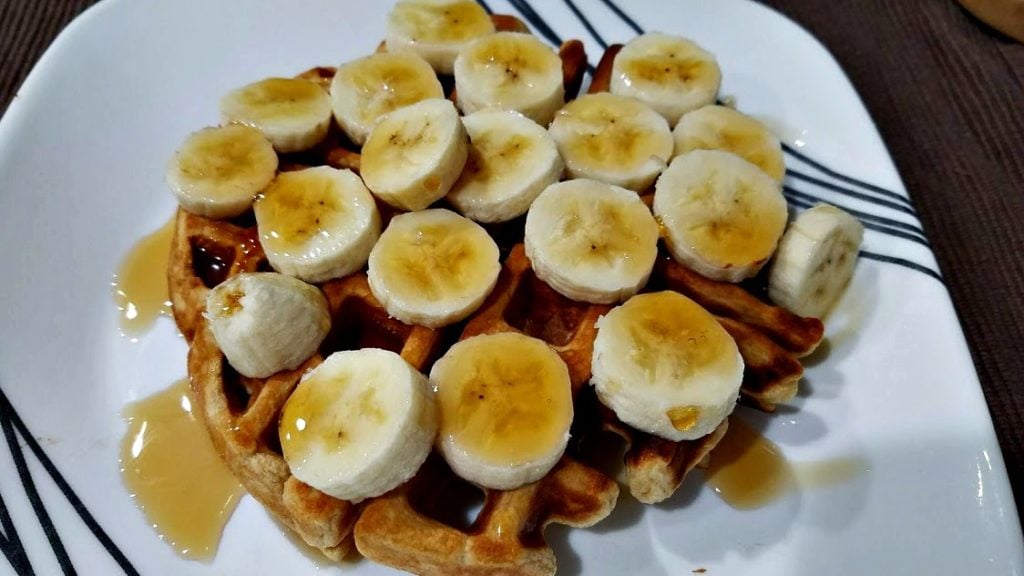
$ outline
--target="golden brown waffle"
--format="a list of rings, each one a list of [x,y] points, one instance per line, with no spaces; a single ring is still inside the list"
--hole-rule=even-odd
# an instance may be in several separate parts
[[[439,332],[394,321],[371,294],[363,273],[322,284],[334,323],[320,351],[299,368],[264,379],[243,378],[223,358],[202,315],[209,289],[236,273],[269,269],[250,214],[231,222],[210,220],[179,210],[168,273],[175,320],[190,344],[189,365],[193,398],[218,450],[248,491],[290,528],[331,558],[342,558],[354,543],[365,556],[393,567],[424,574],[552,574],[555,569],[555,556],[542,535],[549,522],[586,527],[609,515],[618,495],[618,485],[604,474],[579,462],[575,448],[541,481],[510,491],[484,490],[482,510],[468,527],[460,524],[457,486],[468,487],[434,454],[410,482],[358,508],[317,491],[292,477],[281,454],[277,436],[278,413],[302,374],[333,351],[375,346],[397,352],[424,373],[446,343]],[[547,341],[567,363],[576,399],[575,440],[600,442],[601,430],[619,435],[626,441],[625,472],[630,491],[643,502],[657,502],[673,494],[689,471],[702,463],[727,430],[727,421],[706,437],[690,442],[670,442],[629,428],[598,402],[588,384],[596,319],[610,307],[573,302],[558,294],[533,274],[522,246],[522,218],[489,229],[508,256],[493,294],[461,330],[461,337],[515,330]],[[650,286],[681,291],[714,312],[737,341],[747,366],[742,389],[744,397],[767,410],[792,397],[803,369],[796,357],[809,352],[821,338],[821,322],[805,320],[766,304],[735,285],[707,280],[664,257],[659,261]],[[334,127],[325,140],[312,151],[281,157],[281,170],[324,164],[359,171],[359,151]],[[577,94],[587,62],[582,43],[572,40],[561,46],[567,99]],[[612,58],[618,47],[614,45],[603,57],[590,91],[607,90]],[[321,66],[300,75],[328,87],[335,69]],[[521,21],[509,16],[494,16],[498,30],[527,30]],[[392,211],[382,206],[385,223]]]

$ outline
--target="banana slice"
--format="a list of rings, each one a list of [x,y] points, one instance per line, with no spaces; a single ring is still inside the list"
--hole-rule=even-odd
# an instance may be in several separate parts
[[[533,203],[527,215],[524,238],[526,253],[536,274],[558,292],[573,300],[604,304],[622,301],[636,293],[646,284],[656,260],[659,231],[657,223],[644,203],[635,192],[593,180],[577,179],[550,185]]]
[[[365,143],[369,133],[380,117],[396,109],[428,99],[444,97],[443,89],[436,75],[427,62],[415,54],[380,52],[345,63],[338,68],[331,82],[330,95],[334,116],[339,126],[352,141],[361,146]]]
[[[693,440],[710,433],[731,413],[736,403],[743,375],[744,363],[735,342],[711,314],[691,300],[675,292],[666,291],[635,296],[598,320],[592,365],[592,383],[601,401],[615,412],[620,420],[638,429],[672,441]]]
[[[459,107],[464,113],[469,114],[485,108],[496,108],[516,110],[543,126],[547,126],[564,102],[562,63],[557,53],[530,33],[500,32],[476,40],[460,52],[453,66]]]
[[[272,267],[278,271],[312,283],[345,276],[360,269],[366,264],[370,251],[381,234],[381,219],[373,198],[358,176],[351,171],[323,166],[281,173],[257,199],[254,208],[260,242]]]
[[[319,289],[289,276],[276,273],[243,273],[231,278],[216,286],[207,296],[205,316],[218,345],[232,367],[245,377],[264,378],[282,370],[294,369],[311,356],[326,336],[331,326],[331,319],[326,299]]]
[[[373,129],[362,151],[360,171],[366,184],[376,197],[397,208],[412,211],[423,209],[446,195],[460,175],[468,156],[468,137],[454,105],[449,100],[429,99],[394,111],[383,117]]]
[[[309,80],[294,78],[268,78],[237,89],[224,96],[220,103],[221,114],[225,122],[244,124],[259,129],[280,153],[298,152],[313,147],[325,137],[331,121],[331,103],[328,94],[317,84]]]
[[[679,155],[697,149],[726,151],[737,155],[760,168],[774,179],[781,182],[785,174],[785,166],[780,141],[765,125],[753,118],[726,106],[709,105],[687,113],[680,120],[673,132],[675,143],[674,154]]]
[[[821,318],[831,309],[844,290],[852,276],[863,236],[863,226],[856,218],[831,205],[819,204],[799,214],[782,237],[769,274],[769,299],[801,316]]]
[[[575,178],[591,178],[637,191],[645,191],[665,168],[672,155],[673,144],[671,131],[667,122],[655,111],[636,99],[605,93],[584,95],[569,103],[557,113],[549,131],[556,141],[566,164],[568,176]]]
[[[413,476],[429,454],[437,432],[436,406],[426,378],[395,353],[379,349],[366,349],[335,352],[305,376],[285,403],[278,430],[284,457],[295,477],[320,491],[337,498],[354,502],[380,495],[400,485]]]
[[[479,222],[504,222],[525,214],[533,201],[547,186],[556,182],[561,178],[564,166],[554,140],[548,132],[531,120],[516,112],[504,110],[485,110],[463,117],[463,123],[470,137],[469,155],[462,174],[447,196],[448,201],[462,214]]]
[[[472,0],[406,0],[397,3],[389,13],[386,42],[389,51],[407,51],[415,53],[424,58],[440,74],[452,74],[455,60],[459,52],[475,39],[494,33],[495,27],[489,15],[478,3]]]
[[[684,113],[715,102],[721,83],[721,72],[714,57],[692,41],[679,37],[658,33],[647,33],[635,38],[623,47],[614,60],[611,76],[610,91],[614,94],[638,98],[659,112],[671,125],[675,124]]]
[[[368,279],[372,293],[385,307],[390,315],[408,324],[416,324],[434,328],[448,325],[463,319],[477,309],[494,288],[500,269],[498,247],[483,228],[470,220],[446,209],[433,209],[394,216],[369,256]]]
[[[783,232],[788,215],[787,206],[778,183],[754,165],[733,154],[720,151],[695,150],[676,157],[657,181],[653,205],[654,213],[664,227],[666,243],[671,254],[676,260],[710,279],[737,282],[755,275],[772,255]]]
[[[558,462],[565,450],[573,417],[572,393],[568,367],[544,341],[516,333],[500,333],[469,338],[454,345],[432,368],[429,378],[439,405],[440,419],[438,448],[456,474],[483,487],[506,490],[541,479]]]
[[[272,146],[260,132],[247,126],[229,125],[228,126],[204,128],[190,135],[174,154],[166,170],[166,179],[181,206],[192,213],[211,218],[231,218],[242,214],[252,206],[256,194],[272,181],[278,166],[278,158]]]

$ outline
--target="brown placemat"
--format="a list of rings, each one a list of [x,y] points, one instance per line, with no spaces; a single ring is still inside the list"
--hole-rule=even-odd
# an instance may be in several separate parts
[[[1024,486],[1024,47],[993,31],[950,0],[862,0],[854,3],[828,0],[762,0],[805,26],[832,51],[865,101],[916,204],[960,316],[1000,440],[1012,484]],[[5,110],[29,70],[62,27],[93,2],[89,0],[0,0],[0,110]],[[1024,492],[1017,490],[1018,511],[1024,501]]]

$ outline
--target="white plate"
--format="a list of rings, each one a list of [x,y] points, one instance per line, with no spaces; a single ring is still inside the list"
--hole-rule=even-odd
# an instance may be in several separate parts
[[[119,414],[125,403],[155,392],[185,375],[185,346],[167,318],[136,344],[119,336],[108,282],[120,259],[139,237],[165,223],[175,205],[162,179],[165,160],[188,132],[217,121],[217,99],[229,89],[269,75],[292,74],[316,64],[334,64],[370,52],[383,35],[386,7],[371,2],[307,0],[299,6],[267,0],[105,1],[74,21],[47,52],[0,123],[0,268],[6,272],[0,286],[0,386],[32,435],[80,501],[77,512],[4,410],[0,418],[21,449],[0,452],[0,493],[35,572],[58,573],[60,548],[81,574],[116,574],[115,548],[142,574],[310,573],[317,570],[251,499],[242,500],[212,565],[184,561],[158,539],[121,485],[117,449],[125,426]],[[862,258],[847,296],[830,322],[831,352],[811,366],[793,408],[759,421],[792,462],[852,457],[864,462],[864,472],[837,487],[800,491],[754,512],[728,508],[695,474],[672,501],[641,511],[626,498],[611,519],[591,530],[553,530],[563,573],[686,573],[704,567],[711,574],[1018,574],[1024,572],[1020,526],[1003,463],[973,367],[945,287],[934,276],[876,258]],[[862,103],[831,56],[807,33],[773,11],[745,0],[655,2],[619,2],[640,26],[691,36],[716,54],[724,70],[723,94],[735,96],[741,109],[768,121],[791,147],[832,169],[895,192],[895,196],[840,180],[790,155],[789,166],[827,184],[792,177],[787,180],[797,204],[810,193],[864,212],[889,232],[868,230],[865,251],[935,271],[929,248],[908,238],[917,227],[897,173]],[[582,38],[594,64],[602,49],[565,3],[533,1],[533,8],[562,38]],[[602,0],[577,0],[575,4],[607,42],[627,41],[635,31]],[[56,530],[48,538],[32,505],[12,454],[27,456],[27,472]],[[365,561],[338,570],[371,574],[388,571]],[[524,3],[488,0],[495,12],[517,13]],[[110,540],[105,546],[81,517],[91,516]],[[827,189],[831,183],[862,194],[862,198]]]

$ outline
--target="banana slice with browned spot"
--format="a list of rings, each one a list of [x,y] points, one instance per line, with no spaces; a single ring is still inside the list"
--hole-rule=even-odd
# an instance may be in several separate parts
[[[774,252],[785,227],[788,211],[779,183],[759,168],[734,154],[720,151],[695,150],[675,158],[656,183],[653,210],[664,229],[667,247],[676,260],[708,278],[736,283],[757,274]]]
[[[526,253],[537,276],[561,294],[573,300],[603,304],[619,302],[637,293],[647,282],[657,257],[658,225],[645,204],[635,192],[594,180],[576,179],[549,186],[534,202],[527,215],[524,238]]]
[[[485,110],[463,117],[463,123],[470,138],[469,155],[462,175],[445,198],[462,214],[478,222],[504,222],[525,214],[533,201],[547,186],[556,182],[561,178],[564,166],[554,140],[548,132],[531,120],[516,112],[504,110]]]
[[[404,53],[380,52],[342,64],[337,70],[331,82],[330,95],[334,118],[345,133],[354,143],[360,146],[364,144],[372,128],[381,117],[394,110],[428,99],[444,97],[443,89],[436,75],[428,63],[416,54]]]
[[[549,130],[557,143],[570,177],[595,179],[636,191],[645,191],[665,168],[672,155],[673,143],[669,124],[650,107],[633,98],[604,93],[596,93],[579,97],[557,112]]]
[[[397,208],[410,211],[421,210],[445,196],[462,173],[468,154],[468,136],[456,109],[450,101],[441,99],[430,99],[396,110],[381,118],[372,131],[362,151],[360,172],[366,184],[376,197]]]
[[[242,214],[252,206],[255,196],[273,180],[278,166],[278,158],[270,142],[256,129],[241,125],[205,128],[190,135],[176,151],[166,169],[166,178],[180,205],[189,212],[211,218],[231,218]]]
[[[482,6],[473,0],[404,0],[397,3],[389,12],[386,43],[388,51],[412,52],[424,58],[439,74],[452,74],[455,60],[460,51],[475,39],[495,32],[494,23]]]
[[[480,38],[461,51],[455,61],[454,67],[458,104],[466,115],[487,108],[496,108],[518,111],[546,128],[564,101],[562,61],[554,50],[531,34],[512,32],[501,32]]]
[[[673,131],[675,145],[674,152],[677,156],[693,150],[720,150],[733,153],[756,165],[777,181],[782,181],[785,175],[785,164],[780,141],[765,125],[753,118],[726,106],[710,105],[684,114]]]
[[[456,474],[480,486],[496,489],[508,490],[540,479],[560,460],[566,448],[573,416],[572,390],[568,369],[561,357],[542,340],[516,333],[473,336],[454,345],[433,366],[429,376],[441,414],[437,447]]]
[[[325,138],[331,119],[331,105],[329,95],[316,82],[298,78],[267,78],[235,90],[224,96],[220,103],[221,114],[225,122],[239,123],[254,127],[262,132],[278,152],[284,153],[297,152],[311,148]]]
[[[370,254],[368,276],[371,291],[392,316],[406,323],[434,327],[449,325],[465,318],[479,307],[494,288],[500,269],[498,246],[482,227],[468,219],[446,209],[433,209],[394,216]]]
[[[358,176],[351,171],[322,166],[281,173],[267,189],[259,195],[254,207],[260,242],[272,267],[278,271],[311,282],[320,282],[349,275],[365,266],[371,250],[381,233],[381,219],[373,198]]]
[[[600,400],[615,412],[620,420],[640,430],[672,441],[693,440],[711,433],[734,410],[743,376],[744,364],[735,341],[710,313],[693,301],[675,292],[666,291],[637,295],[599,319],[592,361],[592,383]]]
[[[646,103],[662,115],[671,125],[675,125],[683,114],[714,102],[720,88],[722,75],[714,56],[690,40],[681,37],[652,32],[637,37],[624,46],[616,56],[612,67],[610,89],[612,93],[636,98]]]

